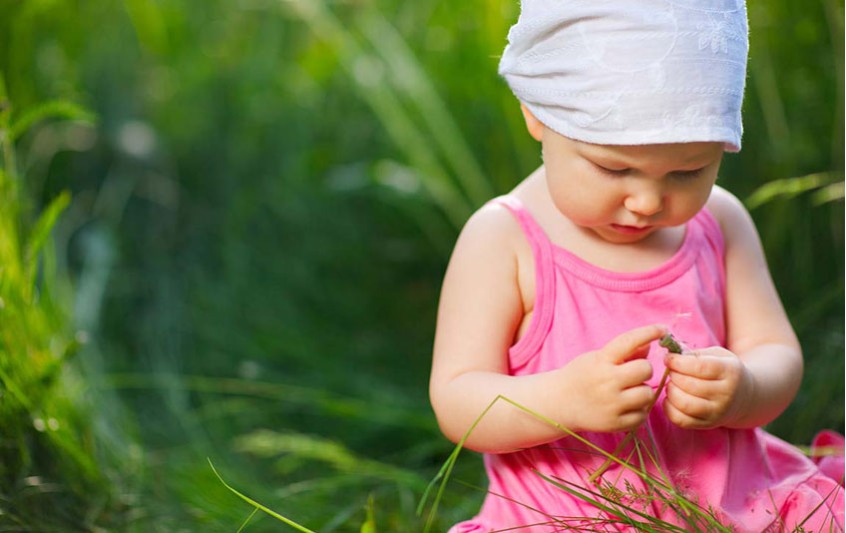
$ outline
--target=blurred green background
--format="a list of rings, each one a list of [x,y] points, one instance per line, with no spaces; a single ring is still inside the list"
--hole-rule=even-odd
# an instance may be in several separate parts
[[[378,531],[420,531],[416,503],[452,448],[439,434],[427,401],[427,382],[439,284],[452,244],[465,218],[488,198],[508,190],[539,163],[539,149],[525,132],[516,102],[495,71],[508,28],[518,15],[517,1],[277,0],[0,0],[0,68],[7,98],[0,108],[3,156],[0,190],[0,531],[235,531],[253,510],[216,480],[208,459],[231,485],[275,510],[317,531],[360,531],[370,499]],[[797,401],[769,430],[796,444],[805,444],[823,426],[844,430],[843,177],[844,163],[843,2],[770,0],[750,4],[751,47],[743,152],[725,159],[720,182],[747,202],[759,228],[777,285],[806,352],[806,376]],[[483,493],[453,482],[439,511],[439,528],[475,513]],[[458,479],[484,484],[479,458],[469,453],[459,463]],[[283,530],[287,527],[259,512],[244,530]]]

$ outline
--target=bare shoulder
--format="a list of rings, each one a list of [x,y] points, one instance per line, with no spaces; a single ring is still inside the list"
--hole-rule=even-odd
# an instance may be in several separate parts
[[[519,253],[525,245],[520,226],[513,214],[505,206],[495,203],[488,203],[475,212],[467,221],[459,236],[452,254],[451,263],[469,261],[483,265],[487,268],[492,267],[491,260],[496,263],[509,262],[516,268],[516,264]]]
[[[485,205],[470,217],[459,235],[444,277],[439,305],[434,347],[433,384],[468,369],[480,369],[504,372],[506,361],[505,355],[523,316],[522,294],[520,289],[518,249],[521,230],[519,224],[506,207],[494,203]]]
[[[475,320],[484,319],[489,323],[502,325],[506,322],[510,325],[522,317],[524,306],[523,289],[521,285],[522,258],[529,246],[522,234],[518,221],[506,207],[495,203],[488,203],[469,218],[459,236],[451,256],[443,284],[441,296],[441,317],[448,317],[450,323],[463,324],[465,329],[482,328],[481,324],[468,324]]]
[[[737,244],[750,244],[758,241],[757,231],[751,217],[742,202],[733,194],[721,187],[715,185],[707,203],[707,207],[721,227],[727,247]]]
[[[715,185],[706,206],[720,223],[735,221],[748,215],[746,210],[742,203],[734,194],[719,186]]]

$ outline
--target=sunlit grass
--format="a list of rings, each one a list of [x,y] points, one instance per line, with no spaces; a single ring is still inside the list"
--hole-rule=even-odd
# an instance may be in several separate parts
[[[80,378],[67,363],[77,352],[85,336],[72,331],[66,302],[62,296],[50,234],[58,219],[70,202],[70,195],[62,192],[38,213],[33,213],[22,183],[27,177],[18,172],[15,141],[35,123],[48,118],[90,119],[90,115],[71,103],[56,101],[19,112],[8,97],[3,76],[0,71],[0,428],[0,526],[51,529],[59,526],[92,527],[99,523],[115,520],[111,489],[99,462],[102,457],[95,441]]]

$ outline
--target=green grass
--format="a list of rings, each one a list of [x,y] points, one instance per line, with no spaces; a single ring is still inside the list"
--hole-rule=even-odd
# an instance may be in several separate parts
[[[107,523],[116,523],[118,507],[110,504],[112,495],[106,469],[98,462],[103,456],[94,437],[91,417],[85,412],[92,407],[85,399],[83,378],[68,363],[80,348],[84,335],[73,331],[62,297],[63,280],[57,272],[50,232],[70,202],[68,193],[60,193],[38,213],[32,210],[20,184],[27,178],[18,171],[14,141],[38,121],[53,117],[90,119],[89,115],[70,103],[53,102],[20,112],[8,97],[4,78],[0,72],[0,241],[0,423],[3,429],[0,441],[0,529],[52,530],[65,528],[88,529]]]

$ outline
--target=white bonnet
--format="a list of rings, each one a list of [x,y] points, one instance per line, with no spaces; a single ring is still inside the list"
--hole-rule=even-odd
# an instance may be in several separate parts
[[[564,136],[589,143],[619,145],[712,141],[724,142],[728,151],[739,151],[742,133],[741,114],[748,47],[748,26],[744,0],[522,0],[519,20],[509,31],[507,44],[498,69],[520,101],[545,125]]]

